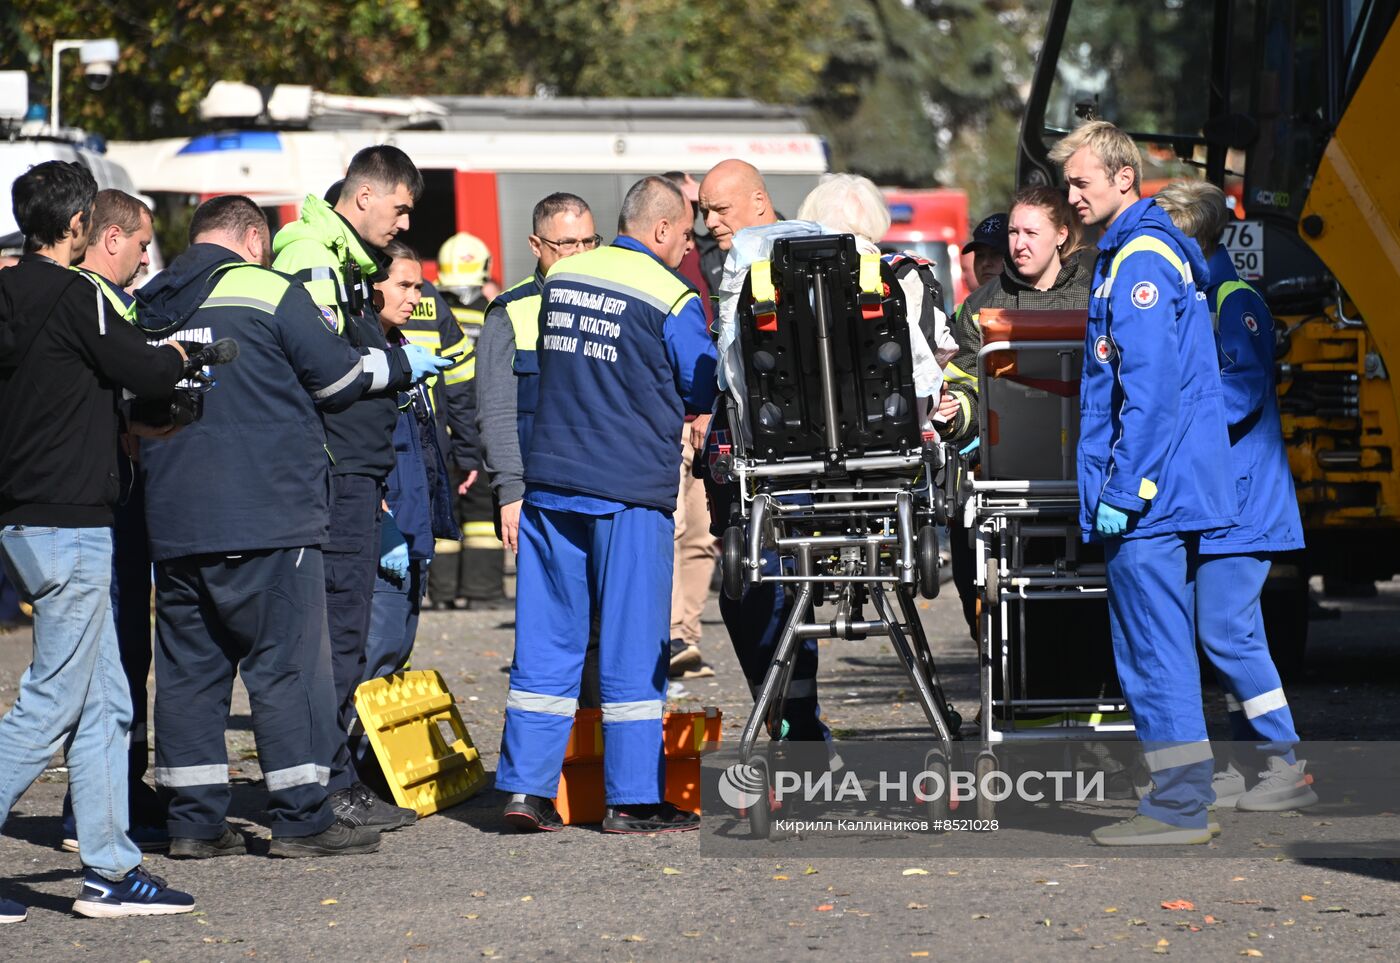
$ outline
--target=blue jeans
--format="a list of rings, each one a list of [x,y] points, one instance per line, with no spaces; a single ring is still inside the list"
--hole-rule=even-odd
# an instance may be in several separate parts
[[[19,697],[0,725],[0,824],[19,797],[43,771],[60,747],[65,748],[82,862],[108,879],[119,880],[142,860],[128,836],[127,745],[132,709],[111,612],[112,538],[109,528],[65,529],[29,526],[10,526],[0,529],[0,560],[24,599],[34,605],[34,660],[21,679]]]

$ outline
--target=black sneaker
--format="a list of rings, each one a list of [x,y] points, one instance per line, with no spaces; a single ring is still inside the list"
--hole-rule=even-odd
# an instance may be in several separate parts
[[[703,661],[699,647],[679,639],[671,639],[669,645],[669,677],[673,679],[685,678],[688,670],[695,669],[703,665]]]
[[[142,866],[136,866],[119,882],[108,881],[91,869],[86,870],[80,895],[73,905],[73,911],[88,917],[105,918],[146,915],[165,915],[191,912],[194,908],[193,896],[169,888],[164,879],[150,874]]]
[[[291,858],[362,854],[373,853],[380,847],[380,832],[374,828],[351,825],[338,819],[320,834],[302,837],[273,837],[268,854],[276,857]]]
[[[399,807],[383,801],[364,784],[357,782],[347,789],[338,791],[330,797],[336,817],[349,825],[367,827],[386,832],[411,825],[417,820],[415,810]]]
[[[630,804],[608,808],[602,824],[604,832],[630,834],[645,834],[689,831],[697,829],[701,823],[699,815],[679,808],[665,801],[655,804]]]
[[[210,858],[224,856],[246,855],[247,851],[246,842],[243,836],[225,824],[221,836],[215,840],[177,836],[170,839],[169,854],[170,858]]]
[[[516,600],[503,596],[486,599],[467,598],[462,607],[470,611],[495,611],[514,610]]]
[[[506,804],[503,814],[506,822],[515,828],[517,832],[531,832],[535,831],[556,832],[563,829],[564,825],[552,800],[539,796],[523,794],[514,794]]]

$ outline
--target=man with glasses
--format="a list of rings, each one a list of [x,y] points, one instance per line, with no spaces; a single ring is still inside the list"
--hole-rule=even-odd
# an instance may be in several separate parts
[[[498,295],[488,308],[477,347],[477,421],[486,469],[499,505],[501,539],[513,552],[518,550],[518,528],[525,486],[522,452],[527,447],[535,413],[538,391],[536,348],[539,334],[538,314],[545,275],[556,262],[581,251],[595,249],[601,244],[588,203],[575,195],[561,192],[548,195],[535,205],[529,243],[538,263],[534,273]]]

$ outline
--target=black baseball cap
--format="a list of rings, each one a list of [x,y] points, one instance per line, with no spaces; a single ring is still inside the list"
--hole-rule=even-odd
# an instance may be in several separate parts
[[[975,228],[970,239],[961,246],[961,251],[965,253],[977,246],[984,246],[1000,253],[1009,260],[1008,221],[1008,213],[998,212],[985,217]]]

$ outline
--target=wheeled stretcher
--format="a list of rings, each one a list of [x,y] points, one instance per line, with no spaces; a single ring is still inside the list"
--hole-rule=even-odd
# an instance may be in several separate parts
[[[1072,311],[1019,311],[987,309],[978,315],[983,341],[977,357],[979,445],[976,469],[950,464],[959,474],[956,509],[973,540],[980,632],[980,753],[975,763],[977,779],[997,768],[996,744],[1025,739],[1103,739],[1131,737],[1134,730],[1117,685],[1109,636],[1104,566],[1100,547],[1081,542],[1076,471],[1080,376],[1084,351],[1085,313]],[[993,803],[979,797],[978,818],[991,818]]]
[[[796,599],[739,740],[740,761],[768,772],[768,757],[757,745],[761,729],[777,736],[799,646],[808,638],[888,638],[897,653],[937,740],[927,764],[946,767],[961,721],[946,700],[916,609],[915,592],[932,599],[940,587],[937,527],[947,521],[943,446],[921,430],[922,406],[914,391],[908,326],[901,288],[879,255],[860,255],[851,235],[777,239],[769,259],[753,264],[739,299],[738,328],[745,384],[730,407],[732,445],[721,448],[714,473],[737,483],[739,490],[723,540],[722,565],[724,592],[737,600],[747,587],[767,582],[788,583]],[[769,814],[763,801],[747,812],[755,835],[766,836]],[[764,570],[760,556],[776,550],[783,564]]]

